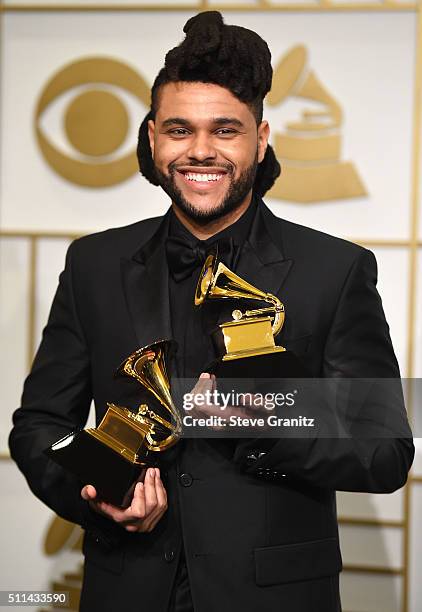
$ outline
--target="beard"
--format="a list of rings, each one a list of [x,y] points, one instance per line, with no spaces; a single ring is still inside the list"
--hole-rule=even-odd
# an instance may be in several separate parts
[[[231,179],[230,185],[223,199],[211,209],[207,209],[201,210],[191,204],[184,196],[182,192],[177,186],[175,180],[176,168],[182,164],[169,164],[169,175],[163,174],[155,165],[155,171],[159,184],[171,199],[174,204],[178,207],[191,219],[200,225],[205,225],[210,222],[218,219],[235,210],[241,205],[252,188],[255,180],[258,165],[257,154],[251,165],[242,172],[237,180]],[[189,164],[193,167],[200,169],[210,167],[219,167],[224,168],[229,176],[233,176],[233,168],[231,164],[226,164],[205,163],[201,164]]]

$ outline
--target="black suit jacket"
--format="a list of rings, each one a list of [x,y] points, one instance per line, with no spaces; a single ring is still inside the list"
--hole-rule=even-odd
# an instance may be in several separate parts
[[[185,549],[194,604],[197,612],[276,610],[292,612],[332,612],[340,610],[337,579],[341,567],[334,490],[390,492],[404,485],[414,452],[401,395],[381,407],[384,424],[389,414],[397,413],[402,427],[398,436],[328,438],[313,436],[275,440],[246,439],[230,442],[218,440],[183,440],[167,453],[162,472],[169,499],[169,509],[151,534],[132,534],[94,513],[80,497],[81,483],[45,457],[42,450],[70,431],[85,424],[92,397],[99,422],[109,402],[135,402],[133,381],[113,380],[112,373],[121,361],[138,347],[171,335],[167,266],[164,245],[169,215],[82,238],[71,244],[44,336],[25,386],[21,407],[15,413],[10,442],[11,453],[25,475],[33,492],[62,517],[81,524],[86,530],[84,549],[86,560],[81,610],[166,611],[182,541]],[[248,241],[244,247],[237,273],[256,286],[281,297],[288,315],[278,342],[302,357],[313,377],[396,378],[399,373],[376,284],[376,262],[372,253],[358,246],[275,217],[262,202]],[[377,417],[369,400],[365,403],[372,426]]]

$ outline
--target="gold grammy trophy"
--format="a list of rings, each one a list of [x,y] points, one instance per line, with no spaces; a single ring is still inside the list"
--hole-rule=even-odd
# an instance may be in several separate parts
[[[98,427],[73,432],[58,441],[45,451],[50,458],[79,477],[82,485],[89,484],[94,485],[100,498],[121,507],[126,507],[130,502],[136,482],[142,480],[148,467],[155,464],[156,454],[166,450],[177,442],[182,430],[180,417],[171,397],[169,381],[166,368],[166,363],[175,343],[170,340],[161,340],[137,350],[129,356],[119,367],[116,374],[132,377],[148,390],[158,401],[168,414],[167,418],[150,409],[148,405],[141,403],[136,414],[125,407],[111,403],[107,404],[108,408]]]
[[[217,254],[213,253],[207,256],[198,281],[195,294],[195,305],[200,307],[206,300],[223,299],[244,299],[265,302],[270,306],[251,310],[234,309],[232,313],[232,320],[219,325],[212,335],[218,358],[207,370],[225,378],[242,378],[246,376],[252,376],[260,378],[291,377],[305,375],[303,366],[295,356],[283,347],[276,345],[274,339],[282,329],[285,318],[284,304],[274,295],[260,290],[237,275],[221,262],[219,262]]]

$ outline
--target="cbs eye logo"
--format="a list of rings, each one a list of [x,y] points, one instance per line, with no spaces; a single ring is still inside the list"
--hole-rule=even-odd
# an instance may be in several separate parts
[[[134,100],[144,106],[144,115],[150,103],[150,89],[142,77],[128,65],[110,58],[93,57],[83,59],[67,65],[53,76],[42,91],[36,107],[35,116],[35,130],[37,142],[46,161],[60,176],[77,185],[96,188],[112,186],[122,182],[137,172],[138,166],[135,148],[121,154],[132,128],[128,108],[132,106]],[[57,108],[52,113],[56,118],[59,126],[55,133],[61,134],[61,145],[55,146],[47,136],[46,122],[43,116],[48,114],[48,108],[57,106],[60,98],[65,98],[65,108],[61,118],[57,118]],[[71,89],[76,89],[76,95],[70,96]],[[126,90],[124,96],[119,90]],[[135,113],[139,118],[139,108]]]

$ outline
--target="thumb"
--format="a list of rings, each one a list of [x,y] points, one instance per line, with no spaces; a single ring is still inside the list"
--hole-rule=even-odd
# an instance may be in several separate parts
[[[96,498],[97,494],[95,487],[92,485],[87,485],[82,488],[81,492],[81,496],[84,500],[88,501],[93,499]]]

